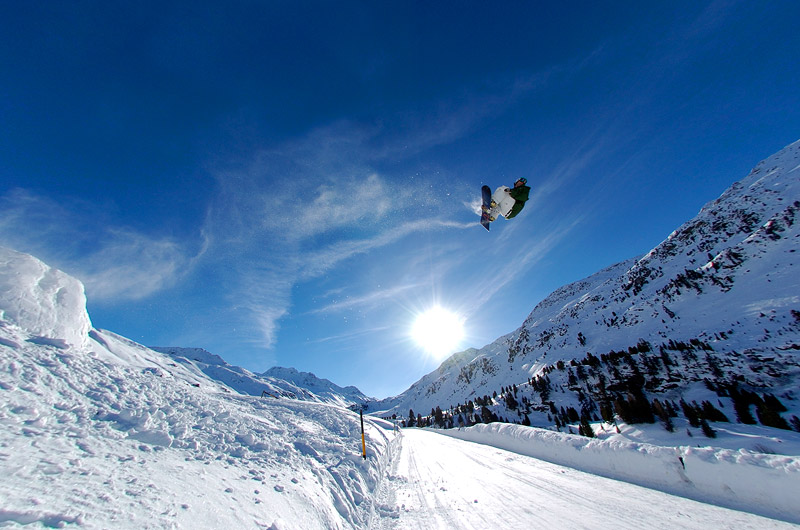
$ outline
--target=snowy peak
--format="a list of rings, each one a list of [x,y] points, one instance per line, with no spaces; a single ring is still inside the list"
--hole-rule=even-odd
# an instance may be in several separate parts
[[[256,374],[238,366],[230,365],[220,357],[200,348],[162,347],[154,347],[150,349],[167,355],[177,362],[195,373],[203,375],[239,393],[255,396],[283,397],[300,400],[327,403],[348,407],[357,406],[371,400],[354,387],[342,388],[325,379],[320,379],[309,373],[299,372],[292,368],[273,368],[263,374]]]
[[[50,267],[32,256],[0,247],[0,320],[17,326],[31,335],[29,341],[63,348],[84,346],[88,341],[91,324],[86,308],[86,299],[83,285],[77,280],[56,269]]]
[[[699,274],[720,269],[735,262],[738,250],[746,250],[740,245],[748,245],[765,239],[774,240],[780,239],[779,234],[794,224],[795,217],[800,205],[797,201],[800,197],[800,142],[796,142],[758,164],[747,177],[736,183],[717,199],[705,205],[697,216],[672,233],[668,238],[644,257],[625,274],[623,288],[635,297],[649,284],[654,289],[666,287],[658,279],[664,277],[663,264],[681,265],[688,269],[696,270]]]
[[[357,388],[353,386],[341,387],[326,379],[320,379],[312,373],[299,371],[294,368],[274,367],[263,373],[265,377],[287,381],[299,387],[310,391],[317,395],[336,400],[344,400],[353,404],[363,404],[372,400],[366,396]]]
[[[191,359],[200,363],[211,366],[231,366],[220,357],[220,356],[213,354],[202,348],[159,347],[149,347],[155,351],[169,355],[173,357],[182,357],[187,359]]]

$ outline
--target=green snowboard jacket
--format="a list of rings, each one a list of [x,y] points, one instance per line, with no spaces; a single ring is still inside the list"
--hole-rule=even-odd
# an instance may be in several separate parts
[[[510,196],[515,199],[515,203],[506,219],[510,219],[514,217],[523,209],[525,202],[529,199],[529,195],[531,188],[526,185],[509,189]]]

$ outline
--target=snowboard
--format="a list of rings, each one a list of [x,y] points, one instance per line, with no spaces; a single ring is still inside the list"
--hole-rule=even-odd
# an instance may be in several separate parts
[[[488,231],[490,228],[490,224],[491,220],[488,212],[491,208],[492,194],[491,190],[488,186],[484,185],[481,189],[482,195],[482,207],[480,224]]]

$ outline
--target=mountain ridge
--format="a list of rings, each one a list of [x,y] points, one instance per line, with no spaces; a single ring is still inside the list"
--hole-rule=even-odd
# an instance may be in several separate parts
[[[255,396],[287,397],[302,400],[329,403],[347,407],[358,407],[372,400],[354,386],[341,387],[325,379],[321,379],[310,373],[300,372],[293,368],[274,367],[262,374],[258,374],[241,367],[228,364],[224,359],[201,348],[168,347],[154,346],[149,349],[169,356],[177,362],[187,366],[238,392]]]

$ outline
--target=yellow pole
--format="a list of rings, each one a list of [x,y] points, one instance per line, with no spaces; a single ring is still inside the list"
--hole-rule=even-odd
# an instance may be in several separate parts
[[[363,411],[360,411],[361,428],[362,446],[362,455],[363,459],[366,459],[366,448],[365,441],[364,428],[363,415]]]

